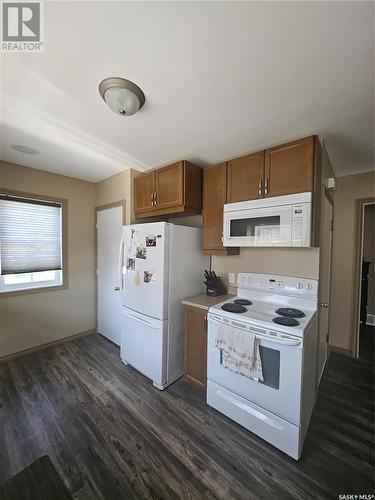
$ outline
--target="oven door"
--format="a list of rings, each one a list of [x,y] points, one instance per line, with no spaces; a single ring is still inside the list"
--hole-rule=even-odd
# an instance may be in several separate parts
[[[264,329],[251,327],[236,320],[232,321],[209,313],[208,318],[208,365],[207,369],[208,379],[260,406],[296,425],[300,424],[300,406],[303,339],[288,335],[272,333]],[[238,374],[221,366],[221,350],[215,347],[215,341],[219,327],[223,323],[255,333],[259,342],[264,381],[260,382]]]
[[[273,207],[231,210],[230,205],[226,205],[224,213],[223,230],[223,246],[292,246],[292,205],[284,205]]]

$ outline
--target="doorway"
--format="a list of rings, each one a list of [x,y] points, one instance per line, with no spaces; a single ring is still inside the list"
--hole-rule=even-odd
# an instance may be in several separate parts
[[[330,303],[331,283],[332,251],[333,212],[333,199],[326,188],[323,193],[322,208],[321,233],[320,238],[321,242],[320,247],[320,265],[319,288],[319,305],[320,309],[319,318],[319,329],[317,351],[317,385],[319,385],[327,359],[329,335]]]
[[[354,331],[353,356],[360,359],[372,361],[374,356],[375,312],[375,284],[374,280],[375,272],[374,230],[375,218],[375,199],[357,200],[357,225],[358,229],[357,234],[356,269],[356,277],[354,293]]]
[[[124,204],[121,202],[96,208],[97,251],[97,332],[104,336],[119,346],[121,341],[121,300],[119,276],[119,251],[123,228],[123,220]]]

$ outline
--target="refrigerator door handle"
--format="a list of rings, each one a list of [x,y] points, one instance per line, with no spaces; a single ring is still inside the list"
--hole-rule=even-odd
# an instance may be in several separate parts
[[[149,327],[156,329],[158,328],[158,325],[156,325],[143,319],[139,318],[138,317],[128,313],[129,312],[123,312],[124,316],[128,317],[143,324],[144,324]]]
[[[123,266],[124,246],[124,233],[121,238],[119,252],[119,277],[120,289],[123,290]]]

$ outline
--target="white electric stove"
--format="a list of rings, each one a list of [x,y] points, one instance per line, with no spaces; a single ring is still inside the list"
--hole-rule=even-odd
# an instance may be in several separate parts
[[[207,403],[296,459],[300,456],[315,400],[316,386],[317,307],[318,285],[317,280],[303,279],[284,276],[249,273],[240,273],[237,280],[238,296],[210,308],[208,316],[208,364]],[[256,335],[260,348],[264,381],[260,382],[228,370],[221,365],[221,351],[215,347],[215,340],[221,324],[230,325],[237,329],[249,331]]]

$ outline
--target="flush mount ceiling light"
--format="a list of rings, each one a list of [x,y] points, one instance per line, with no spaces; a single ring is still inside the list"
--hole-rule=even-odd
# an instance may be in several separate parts
[[[39,151],[35,149],[24,145],[20,145],[16,144],[17,145],[12,145],[11,147],[18,152],[26,154],[29,154],[34,155],[39,153]]]
[[[100,94],[111,110],[117,114],[124,116],[129,116],[134,114],[145,104],[145,97],[143,92],[137,85],[130,81],[119,77],[114,77],[112,78],[108,78],[102,81],[99,86],[99,90]]]

